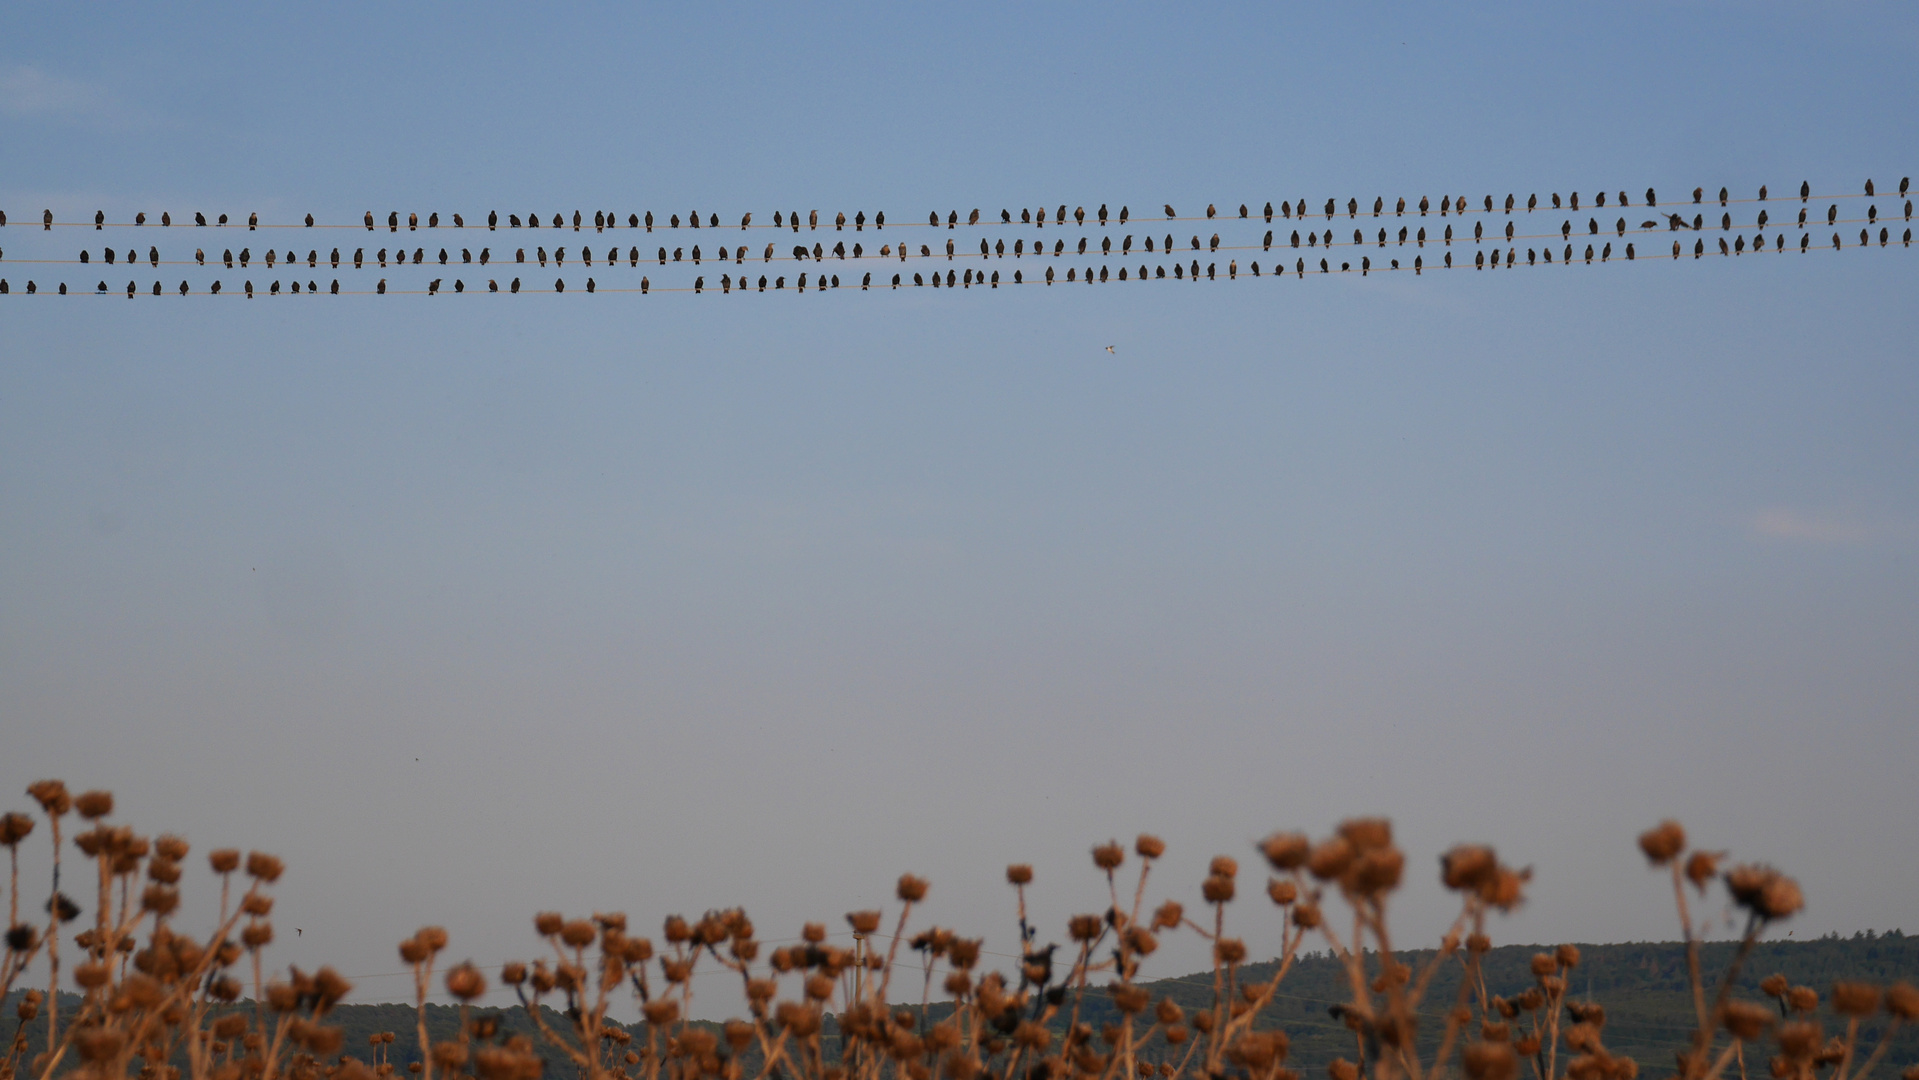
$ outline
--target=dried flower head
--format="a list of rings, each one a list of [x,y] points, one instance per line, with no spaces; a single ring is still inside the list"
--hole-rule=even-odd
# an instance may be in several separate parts
[[[1295,926],[1303,930],[1311,930],[1319,927],[1323,921],[1321,912],[1317,903],[1297,903],[1292,909],[1291,919]]]
[[[1217,876],[1229,878],[1235,878],[1238,870],[1238,865],[1236,860],[1228,856],[1219,855],[1210,860],[1208,872],[1209,876]]]
[[[1518,1071],[1518,1058],[1512,1045],[1505,1042],[1489,1042],[1481,1041],[1467,1045],[1462,1052],[1462,1065],[1467,1076],[1472,1080],[1513,1080]]]
[[[1343,1058],[1339,1058],[1329,1063],[1327,1069],[1330,1080],[1358,1080],[1360,1074],[1358,1068],[1354,1063]]]
[[[482,973],[468,960],[446,971],[445,984],[449,993],[463,1001],[470,1002],[483,996],[486,991],[486,980]]]
[[[1761,919],[1772,920],[1788,917],[1802,908],[1805,902],[1797,882],[1771,867],[1758,864],[1742,864],[1725,873],[1725,881],[1736,903]]]
[[[1265,838],[1259,845],[1261,852],[1275,870],[1291,871],[1305,865],[1310,855],[1311,847],[1310,841],[1304,834],[1295,832],[1276,832]]]
[[[1155,931],[1178,928],[1183,919],[1183,906],[1175,901],[1168,900],[1157,907],[1152,918],[1151,929]]]
[[[872,934],[879,929],[882,918],[882,913],[875,910],[863,910],[847,913],[846,918],[856,936],[862,936]]]
[[[209,853],[208,857],[210,866],[213,872],[220,874],[231,873],[239,867],[241,858],[240,852],[235,849],[218,849]]]
[[[578,949],[592,944],[598,935],[596,928],[591,920],[577,919],[565,922],[560,931],[560,938],[565,945]]]
[[[1557,965],[1563,969],[1575,968],[1580,962],[1581,956],[1577,945],[1566,943],[1556,947],[1554,955]]]
[[[1919,1018],[1919,988],[1906,981],[1898,981],[1886,989],[1885,1004],[1887,1012],[1899,1020],[1908,1022]]]
[[[1404,856],[1397,848],[1389,846],[1376,846],[1367,849],[1356,859],[1342,880],[1343,887],[1360,896],[1373,896],[1397,888],[1403,874]]]
[[[1537,978],[1543,978],[1555,974],[1559,968],[1556,957],[1550,953],[1541,952],[1533,954],[1530,960],[1530,971]]]
[[[1824,1039],[1823,1032],[1816,1023],[1805,1021],[1793,1021],[1780,1025],[1776,1038],[1782,1054],[1790,1061],[1807,1061],[1820,1049]]]
[[[1770,997],[1779,998],[1784,996],[1789,988],[1788,980],[1783,974],[1775,973],[1765,977],[1760,984],[1760,991]]]
[[[916,877],[910,874],[904,874],[899,878],[896,888],[896,893],[899,899],[908,903],[917,903],[924,899],[929,887],[929,882],[923,878]]]
[[[1081,914],[1070,917],[1068,927],[1069,933],[1074,941],[1084,943],[1090,942],[1096,939],[1104,932],[1104,921],[1096,914]]]
[[[14,848],[31,833],[35,825],[34,820],[26,814],[15,812],[9,812],[0,817],[0,846]]]
[[[96,820],[112,814],[114,802],[112,793],[102,790],[95,790],[83,793],[73,799],[73,805],[83,818],[90,820]]]
[[[1703,895],[1707,887],[1718,874],[1718,863],[1724,852],[1713,852],[1695,851],[1687,858],[1684,868],[1684,873],[1689,882]]]
[[[1115,1006],[1122,1013],[1128,1016],[1136,1015],[1144,1011],[1150,1003],[1150,993],[1145,989],[1133,983],[1115,983],[1109,987]]]
[[[1654,866],[1665,866],[1685,849],[1686,837],[1683,827],[1675,821],[1669,819],[1639,836],[1639,847]]]
[[[1269,897],[1276,905],[1283,906],[1294,903],[1298,897],[1298,890],[1296,884],[1290,880],[1270,877],[1267,889]]]
[[[56,818],[63,816],[72,809],[72,798],[62,781],[49,779],[38,781],[29,786],[27,793],[37,801],[48,815]]]
[[[1158,837],[1148,834],[1142,833],[1137,836],[1135,844],[1135,851],[1141,858],[1149,860],[1161,857],[1165,850],[1165,842]]]
[[[1737,1039],[1748,1042],[1756,1041],[1770,1028],[1777,1015],[1775,1011],[1756,1002],[1742,1001],[1731,1001],[1721,1009],[1719,1020],[1722,1027]]]
[[[1461,844],[1455,846],[1442,856],[1442,881],[1446,888],[1463,891],[1476,891],[1482,888],[1496,876],[1498,863],[1494,849],[1485,845]]]
[[[1012,864],[1007,867],[1006,876],[1009,883],[1019,886],[1030,884],[1033,879],[1033,870],[1029,864]]]
[[[1345,837],[1334,837],[1314,847],[1308,857],[1307,868],[1312,875],[1321,880],[1330,880],[1341,877],[1350,866],[1356,854],[1353,846]]]
[[[1796,1013],[1807,1014],[1814,1012],[1818,1009],[1820,1001],[1819,995],[1815,989],[1805,986],[1794,986],[1787,992],[1787,1004],[1790,1010]]]
[[[264,883],[274,883],[281,875],[284,868],[282,861],[276,857],[258,851],[247,854],[246,871],[248,875]]]
[[[162,918],[173,913],[179,907],[180,895],[177,889],[167,885],[155,883],[149,886],[143,891],[141,901],[142,909]]]
[[[1236,892],[1235,880],[1231,877],[1212,873],[1202,882],[1202,895],[1207,903],[1222,904],[1234,899]]]
[[[1232,965],[1243,962],[1247,955],[1247,950],[1243,940],[1232,938],[1220,938],[1214,944],[1214,956],[1217,963]]]
[[[1392,843],[1392,828],[1389,820],[1381,818],[1355,818],[1342,822],[1336,830],[1337,834],[1351,844],[1356,852],[1363,852],[1378,848],[1389,847]]]
[[[1833,984],[1830,1000],[1833,1011],[1841,1015],[1861,1017],[1870,1015],[1878,1010],[1882,994],[1878,987],[1868,983],[1852,981],[1843,981]]]

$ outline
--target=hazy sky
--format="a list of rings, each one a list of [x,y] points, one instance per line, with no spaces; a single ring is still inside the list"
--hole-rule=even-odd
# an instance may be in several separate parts
[[[285,856],[278,961],[340,966],[372,1001],[405,995],[392,945],[428,921],[483,964],[533,952],[532,912],[624,909],[646,928],[668,913],[744,903],[769,938],[886,898],[902,870],[933,879],[928,917],[1014,947],[1005,862],[1036,862],[1042,929],[1104,904],[1087,847],[1149,829],[1169,839],[1164,891],[1193,900],[1206,860],[1283,826],[1323,833],[1352,813],[1391,814],[1411,857],[1403,937],[1429,940],[1444,917],[1431,861],[1451,841],[1481,839],[1538,871],[1531,905],[1498,929],[1504,942],[1672,937],[1670,899],[1632,847],[1636,832],[1673,814],[1703,842],[1798,874],[1810,899],[1795,935],[1918,924],[1919,745],[1919,324],[1914,251],[1881,250],[1413,277],[756,297],[350,297],[256,302],[0,298],[0,810],[43,775],[116,791],[126,821]],[[0,248],[30,248],[28,216],[201,210],[342,222],[377,211],[848,211],[1218,203],[1581,190],[1851,191],[1919,171],[1919,11],[1909,4],[704,6],[396,5],[14,5],[0,47]],[[1270,952],[1274,922],[1252,869],[1239,925]],[[1200,966],[1188,942],[1148,973]]]

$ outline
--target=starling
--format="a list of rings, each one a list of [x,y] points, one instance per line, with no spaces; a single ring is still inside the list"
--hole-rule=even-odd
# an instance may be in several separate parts
[[[1168,219],[1172,219],[1176,217],[1174,209],[1170,204],[1166,204],[1164,207],[1165,214]],[[48,220],[51,221],[51,215],[49,211],[48,216]]]
[[[979,220],[980,211],[976,208],[971,211],[968,222],[969,225],[977,225]]]
[[[1766,201],[1768,194],[1767,186],[1763,185],[1759,189],[1759,193],[1758,195],[1759,201]]]
[[[1875,195],[1873,180],[1867,179],[1864,186],[1864,192],[1866,196],[1870,197]]]
[[[397,232],[398,228],[398,217],[397,212],[390,212],[388,220],[388,224],[390,232]]]
[[[95,220],[96,231],[102,229],[104,221],[104,211],[96,211]]]

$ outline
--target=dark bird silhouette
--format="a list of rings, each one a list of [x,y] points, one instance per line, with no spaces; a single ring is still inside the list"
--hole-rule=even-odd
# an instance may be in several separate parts
[[[1864,193],[1869,197],[1874,196],[1875,193],[1872,179],[1866,179],[1864,187]]]
[[[1768,196],[1768,188],[1763,184],[1759,189],[1758,197],[1760,201],[1765,201]]]
[[[1164,207],[1165,214],[1168,219],[1172,219],[1176,217],[1174,209],[1170,204],[1166,204]],[[51,220],[50,215],[49,211],[49,220]]]

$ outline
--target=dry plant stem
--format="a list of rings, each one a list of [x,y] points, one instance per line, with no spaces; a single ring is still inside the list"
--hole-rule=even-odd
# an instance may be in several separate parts
[[[1757,941],[1765,923],[1756,913],[1749,917],[1746,931],[1734,956],[1721,980],[1712,1008],[1714,1015],[1723,1008],[1742,969]]]
[[[1704,1051],[1711,1041],[1711,1033],[1706,1008],[1698,942],[1694,934],[1679,861],[1675,858],[1671,863],[1671,875],[1676,903],[1681,924],[1697,1026],[1693,1039],[1695,1051]]]
[[[1440,1045],[1436,1053],[1431,1066],[1432,1075],[1436,1076],[1440,1075],[1452,1053],[1462,1026],[1457,1016],[1458,1010],[1457,1006],[1466,1006],[1470,998],[1471,990],[1468,980],[1462,979],[1456,998],[1456,1008],[1448,1012],[1445,1028]]]
[[[882,970],[880,984],[877,992],[881,1005],[885,1003],[887,990],[890,984],[890,978],[904,930],[913,907],[913,901],[904,901],[889,948],[884,969]]]
[[[1243,1015],[1231,1021],[1222,1033],[1222,1040],[1228,1043],[1241,1028],[1250,1029],[1259,1013],[1271,1002],[1281,982],[1289,971],[1295,960],[1297,948],[1304,935],[1304,930],[1294,932],[1289,936],[1287,931],[1282,927],[1282,953],[1279,966],[1272,979]]]
[[[1398,1036],[1397,1054],[1411,1080],[1421,1080],[1422,1072],[1412,1035],[1412,1013],[1404,985],[1397,977],[1398,967],[1388,931],[1383,900],[1373,900],[1364,904],[1371,909],[1368,919],[1378,946],[1385,983],[1389,1022],[1395,1025]],[[1435,966],[1440,956],[1436,955],[1429,967]]]
[[[51,836],[53,847],[53,888],[50,904],[53,909],[50,913],[48,934],[49,986],[47,995],[48,1025],[47,1046],[50,1054],[58,1042],[58,1026],[59,1004],[57,992],[59,972],[59,909],[61,858],[61,839],[60,816],[49,814]]]
[[[1857,1016],[1848,1017],[1844,1046],[1844,1054],[1832,1075],[1831,1080],[1847,1080],[1848,1075],[1855,1051],[1860,1020]]]
[[[417,1036],[420,1044],[422,1059],[421,1080],[432,1080],[433,1061],[431,1044],[424,1010],[430,985],[434,955],[430,951],[426,958],[415,963]]]
[[[1852,1076],[1848,1080],[1865,1080],[1889,1049],[1892,1039],[1900,1024],[1899,1017],[1892,1017],[1873,1052]]]
[[[1718,1080],[1734,1057],[1741,1044],[1739,1040],[1734,1039],[1732,1043],[1725,1048],[1715,1060],[1711,1069],[1699,1080]]]

